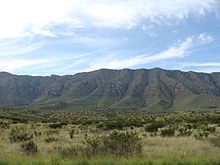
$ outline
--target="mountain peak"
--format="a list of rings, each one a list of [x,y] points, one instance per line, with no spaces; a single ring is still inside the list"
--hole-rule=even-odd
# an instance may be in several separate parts
[[[186,72],[165,70],[160,68],[144,69],[130,69],[126,68],[121,70],[102,69],[90,72],[79,73],[79,74],[68,76],[59,76],[55,75],[44,77],[39,76],[35,77],[31,76],[22,76],[12,75],[4,72],[0,72],[0,106],[30,106],[31,108],[44,109],[103,109],[126,110],[133,109],[154,112],[161,112],[169,110],[203,109],[208,109],[211,107],[220,108],[220,73],[207,74],[192,72]]]

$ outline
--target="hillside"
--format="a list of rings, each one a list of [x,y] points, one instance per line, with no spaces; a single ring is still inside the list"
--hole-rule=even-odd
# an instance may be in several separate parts
[[[58,76],[54,75],[45,77],[37,76],[20,76],[14,75],[4,72],[0,72],[0,107],[23,106],[29,106],[36,109],[101,109],[124,110],[141,110],[151,112],[158,112],[178,110],[216,109],[220,109],[220,73],[211,73],[211,74],[191,72],[183,72],[176,70],[164,70],[159,68],[150,69],[146,69],[130,70],[131,69],[115,70],[103,69],[91,72],[79,73],[74,75]]]

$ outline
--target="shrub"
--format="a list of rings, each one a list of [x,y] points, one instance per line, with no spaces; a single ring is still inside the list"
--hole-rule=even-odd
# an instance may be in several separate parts
[[[207,127],[202,130],[207,131],[209,131],[207,132],[214,133],[216,131],[216,127]]]
[[[73,138],[73,134],[74,136],[75,131],[76,130],[72,129],[70,130],[69,131],[69,135],[72,140]]]
[[[34,135],[37,136],[41,136],[42,132],[41,134],[41,131],[34,130]]]
[[[31,140],[30,141],[24,142],[21,144],[21,149],[25,154],[29,155],[36,154],[38,151],[37,145]]]
[[[101,137],[95,136],[94,138],[90,138],[86,137],[85,139],[86,149],[85,149],[87,156],[91,156],[100,155],[104,154],[105,150],[104,149],[103,142],[103,138]]]
[[[178,130],[178,136],[190,136],[192,134],[193,130],[194,129],[188,129],[185,127],[179,127]]]
[[[174,128],[170,127],[171,128],[168,128],[161,130],[161,136],[165,137],[168,136],[174,136],[175,132]]]
[[[49,127],[53,129],[61,128],[59,129],[61,129],[63,125],[63,123],[51,123],[53,124],[49,124]]]
[[[46,143],[50,143],[55,142],[60,140],[54,137],[48,137],[44,139],[45,144]]]
[[[90,138],[86,138],[85,142],[86,146],[86,153],[93,156],[96,155],[102,155],[109,156],[107,155],[120,156],[124,156],[141,154],[142,150],[142,145],[137,133],[133,133],[125,132],[126,133],[120,132],[122,133],[114,131],[110,135],[101,137]]]
[[[107,121],[109,122],[99,124],[98,126],[97,124],[97,128],[101,128],[105,130],[111,130],[115,129],[122,130],[123,129],[123,125],[121,121]]]
[[[208,136],[210,132],[207,131],[197,130],[198,131],[194,133],[194,137],[198,140],[202,140],[208,137]]]
[[[10,133],[9,138],[11,142],[17,142],[26,141],[30,140],[33,136],[27,133],[28,132],[24,129],[26,128],[20,127],[22,128],[14,127],[16,128],[12,128]]]
[[[55,148],[55,152],[56,150],[60,156],[64,158],[83,157],[105,156],[133,156],[138,155],[142,153],[142,145],[137,133],[132,133],[126,132],[124,133],[114,132],[109,135],[103,136],[97,137],[99,136],[85,138],[84,145],[85,146],[71,146],[63,148],[61,147]]]
[[[110,136],[105,136],[103,140],[104,147],[106,151],[110,152],[110,154],[118,156],[124,156],[140,154],[142,153],[142,145],[137,133],[132,133],[134,132],[128,133],[130,132],[121,133],[114,131],[114,132],[109,135]]]
[[[47,136],[48,136],[56,134],[56,135],[60,134],[60,130],[58,129],[50,129],[45,132]]]
[[[8,129],[10,126],[10,124],[9,123],[1,122],[0,123],[0,128],[4,129]]]
[[[157,132],[158,130],[158,128],[162,128],[162,127],[166,126],[167,123],[164,121],[152,121],[150,124],[145,127],[145,131],[148,132]]]

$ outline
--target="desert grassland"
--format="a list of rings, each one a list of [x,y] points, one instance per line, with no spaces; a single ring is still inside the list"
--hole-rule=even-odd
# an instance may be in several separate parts
[[[161,136],[161,131],[165,128],[170,128],[169,124],[164,126],[160,126],[157,131],[150,131],[146,130],[146,126],[150,123],[148,122],[138,126],[128,126],[117,128],[110,128],[108,129],[97,126],[97,122],[90,124],[79,124],[65,123],[60,127],[54,128],[50,126],[55,122],[50,122],[46,123],[30,121],[24,123],[18,122],[13,122],[13,120],[1,118],[0,143],[0,165],[13,164],[11,165],[48,164],[115,164],[168,164],[201,164],[220,165],[220,128],[218,123],[206,123],[205,126],[201,123],[195,128],[190,135],[178,136],[179,128],[176,130],[174,135]],[[105,154],[105,150],[103,150],[94,144],[90,145],[90,148],[87,148],[90,154],[85,154],[85,150],[80,147],[87,147],[86,139],[92,139],[95,143],[96,138],[115,133],[113,132],[124,133],[135,133],[140,140],[141,148],[141,152],[128,154],[120,153],[114,154]],[[28,135],[32,135],[31,139],[37,146],[37,153],[28,152],[24,152],[21,147],[24,141],[14,142],[10,140],[11,133],[13,128],[23,128]],[[203,135],[203,133],[200,137],[194,135],[203,127],[215,127],[215,132],[209,132],[207,136]],[[158,120],[164,117],[162,115],[157,117],[153,117],[153,120]],[[70,134],[70,130],[74,130],[71,139]],[[178,128],[186,123],[180,122]],[[4,123],[10,123],[6,126],[3,126]],[[93,154],[90,153],[91,150],[95,150]],[[72,146],[75,150],[71,150]]]

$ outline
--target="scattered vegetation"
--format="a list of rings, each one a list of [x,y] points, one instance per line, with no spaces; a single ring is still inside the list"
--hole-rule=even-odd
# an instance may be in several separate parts
[[[30,140],[33,136],[34,135],[29,134],[24,127],[19,127],[21,128],[17,127],[14,127],[16,128],[12,128],[10,133],[9,138],[11,142],[19,142],[26,141]]]
[[[8,111],[0,110],[1,117],[0,118],[0,164],[13,164],[10,160],[9,155],[14,155],[14,160],[17,157],[28,160],[26,164],[62,164],[66,162],[70,164],[75,161],[86,164],[104,164],[100,162],[109,160],[111,164],[117,164],[116,160],[122,164],[145,164],[171,164],[175,161],[184,164],[219,164],[220,145],[219,141],[220,133],[220,113],[215,111],[211,112],[196,112],[192,111],[186,112],[175,112],[167,114],[149,114],[141,112],[119,112],[97,111],[32,111],[28,110],[24,113],[20,111]],[[33,163],[29,161],[39,158],[39,162]],[[45,162],[42,157],[46,156],[49,161]],[[28,119],[27,114],[32,117]]]

